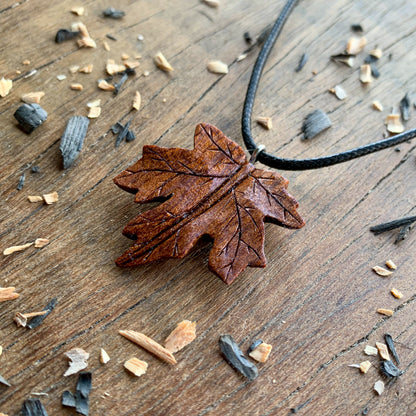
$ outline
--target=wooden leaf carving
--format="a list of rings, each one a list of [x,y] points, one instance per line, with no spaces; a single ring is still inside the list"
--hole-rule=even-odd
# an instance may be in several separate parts
[[[135,240],[134,245],[115,261],[121,267],[136,266],[164,258],[183,258],[203,235],[209,235],[213,240],[213,245],[209,258],[209,268],[229,285],[247,266],[263,268],[266,264],[263,246],[264,242],[264,221],[270,221],[289,228],[300,228],[305,224],[296,210],[298,202],[286,192],[288,181],[276,172],[257,169],[248,161],[242,148],[213,126],[203,123],[196,127],[193,150],[174,148],[163,148],[153,145],[143,146],[143,157],[134,164],[114,178],[114,182],[124,190],[136,194],[135,201],[141,203],[168,198],[163,203],[131,220],[123,230],[123,234]]]

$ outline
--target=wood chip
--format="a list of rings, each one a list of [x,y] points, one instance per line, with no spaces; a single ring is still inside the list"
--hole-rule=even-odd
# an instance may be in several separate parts
[[[73,65],[68,68],[69,69],[69,73],[70,72],[73,74],[77,73],[80,67],[79,65]]]
[[[219,7],[220,3],[220,1],[218,0],[203,0],[204,3],[209,6],[213,8],[215,8]]]
[[[86,117],[78,116],[74,116],[69,119],[67,124],[61,140],[59,148],[61,152],[63,161],[63,168],[66,169],[70,167],[74,162],[77,158],[82,149],[83,144],[86,136],[89,123],[89,119]]]
[[[255,348],[248,355],[257,361],[262,363],[266,362],[269,356],[272,349],[272,345],[263,342]]]
[[[391,289],[391,294],[396,298],[400,299],[404,296],[403,295],[398,289],[394,288]]]
[[[84,7],[80,6],[76,7],[73,7],[71,10],[72,13],[77,15],[79,16],[83,16],[85,11]]]
[[[371,363],[370,361],[363,361],[365,362],[361,362],[359,367],[361,372],[363,373],[367,373],[372,364]]]
[[[121,59],[124,60],[128,60],[130,57],[128,54],[124,53],[121,55]]]
[[[29,202],[33,203],[38,202],[42,202],[44,201],[42,197],[43,196],[28,196],[28,198]]]
[[[376,274],[383,277],[387,277],[393,274],[393,272],[386,269],[380,266],[374,266],[372,269]]]
[[[84,350],[80,348],[74,348],[64,354],[68,357],[70,361],[69,363],[69,367],[64,374],[64,376],[68,376],[79,372],[87,367],[87,361],[89,357],[89,353]]]
[[[390,360],[390,358],[387,346],[384,343],[376,342],[376,346],[378,350],[380,357],[385,360]]]
[[[386,265],[389,269],[393,270],[396,270],[397,268],[396,264],[390,259],[386,261]]]
[[[350,38],[347,44],[345,51],[346,53],[352,55],[356,55],[363,50],[363,49],[367,43],[367,41],[365,37],[359,37],[361,38],[355,37],[351,37],[353,38]]]
[[[110,360],[110,358],[107,352],[102,348],[100,350],[100,362],[103,364],[105,364],[109,362]]]
[[[371,83],[373,80],[371,69],[371,67],[369,64],[365,64],[360,67],[360,81],[364,84]]]
[[[39,104],[41,99],[45,94],[43,91],[36,91],[38,92],[33,92],[25,94],[21,96],[21,100],[26,103],[35,103]]]
[[[57,202],[58,200],[58,194],[55,190],[55,192],[48,194],[41,195],[44,201],[47,205],[50,205]]]
[[[385,386],[383,381],[379,380],[374,385],[374,389],[380,396],[384,391],[384,386]]]
[[[72,83],[70,86],[71,89],[73,90],[82,91],[83,89],[83,85],[79,83]]]
[[[388,316],[392,316],[394,313],[394,311],[389,309],[386,309],[381,308],[377,309],[377,311],[380,315],[381,314]]]
[[[377,110],[378,111],[382,112],[383,110],[383,105],[379,102],[381,101],[376,100],[372,102],[372,104],[373,108]]]
[[[239,62],[240,62],[245,59],[246,59],[248,55],[245,53],[242,54],[238,56],[236,61]]]
[[[158,52],[154,57],[154,61],[157,67],[162,70],[166,72],[171,72],[174,70],[162,53],[163,52]]]
[[[144,71],[143,74],[144,77],[148,77],[150,74],[150,72],[148,71]]]
[[[86,37],[82,37],[82,38],[77,40],[77,43],[79,47],[83,47],[96,48],[96,44],[94,40],[92,38]]]
[[[364,352],[366,355],[373,356],[377,356],[378,352],[378,349],[372,346],[368,345],[367,344],[364,350]]]
[[[336,96],[339,100],[345,100],[343,99],[347,98],[347,94],[343,88],[339,85],[334,86],[336,87],[330,89],[329,92],[330,92]]]
[[[22,64],[25,65],[30,65],[30,60],[26,59],[22,61]]]
[[[99,107],[101,103],[101,99],[97,99],[93,101],[92,101],[88,103],[87,102],[87,107],[90,108],[95,107]]]
[[[185,321],[180,322],[177,326],[167,338],[165,341],[165,348],[173,353],[179,351],[192,342],[196,337],[196,322],[192,322],[188,320],[183,320]]]
[[[372,50],[369,52],[369,56],[370,55],[376,58],[376,59],[380,59],[382,56],[382,50],[378,48],[376,48]]]
[[[15,287],[9,287],[5,288],[0,288],[0,302],[8,301],[9,300],[13,300],[19,297],[19,294],[15,292]]]
[[[132,69],[136,68],[140,66],[140,62],[130,61],[124,61],[124,64],[126,68]]]
[[[0,344],[0,355],[1,357],[3,350],[3,348]],[[1,413],[0,415],[1,416]]]
[[[26,327],[28,319],[37,316],[41,316],[46,314],[48,312],[46,311],[41,311],[39,312],[35,312],[23,314],[23,313],[18,312],[15,314],[14,321],[18,327]]]
[[[85,73],[88,74],[92,72],[93,68],[93,64],[89,64],[79,69],[80,74],[81,73]]]
[[[385,122],[386,126],[387,124],[387,130],[391,133],[396,134],[401,133],[404,131],[404,127],[402,123],[401,122],[400,115],[398,114],[390,114],[386,117]]]
[[[10,91],[12,88],[13,84],[12,80],[8,79],[6,79],[3,77],[0,81],[0,96],[3,97],[7,96]]]
[[[107,41],[103,41],[103,46],[106,51],[110,51],[110,47]]]
[[[101,107],[91,107],[89,111],[88,118],[92,119],[94,118],[98,118],[100,116],[101,112]]]
[[[57,75],[57,79],[60,81],[64,80],[68,77],[64,76],[66,75],[61,74]]]
[[[273,126],[272,125],[272,119],[269,117],[263,117],[261,116],[256,118],[256,122],[264,128],[268,130],[271,130]]]
[[[135,331],[129,330],[120,330],[119,334],[140,346],[148,351],[152,353],[164,361],[170,364],[176,364],[177,362],[172,353],[152,339],[141,333]]]
[[[49,240],[44,238],[37,238],[34,243],[35,248],[42,248],[48,244],[49,244]]]
[[[114,75],[125,70],[125,66],[124,65],[116,64],[114,60],[110,59],[108,60],[107,61],[106,70],[109,75]]]
[[[138,90],[137,92],[136,90],[132,107],[136,110],[138,111],[140,110],[141,102],[141,95]]]
[[[138,359],[134,357],[124,363],[124,367],[130,372],[136,376],[139,377],[144,374],[146,373],[148,366],[147,362]]]
[[[354,67],[355,57],[354,55],[346,54],[339,54],[337,55],[333,55],[331,56],[331,60],[336,61],[334,62],[342,63],[350,67]]]
[[[115,89],[114,85],[110,84],[106,81],[102,79],[98,81],[98,88],[99,88],[105,91],[114,91]]]
[[[222,62],[223,61],[215,60],[217,61],[212,61],[208,63],[207,68],[209,72],[217,74],[228,74],[228,65]]]
[[[4,255],[9,255],[15,252],[22,251],[29,247],[33,245],[33,241],[32,243],[28,243],[23,245],[19,245],[6,248],[3,252]]]

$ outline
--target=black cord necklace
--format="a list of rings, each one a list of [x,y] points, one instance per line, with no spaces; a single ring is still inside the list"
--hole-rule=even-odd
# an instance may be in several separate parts
[[[256,159],[265,165],[276,169],[293,170],[302,170],[315,169],[333,165],[344,162],[391,147],[416,137],[416,128],[390,138],[373,143],[336,154],[319,158],[303,159],[296,160],[280,158],[265,152],[263,146],[258,146],[254,140],[251,131],[251,120],[254,102],[256,94],[263,70],[272,49],[279,35],[297,0],[288,0],[281,13],[277,19],[259,54],[253,69],[249,83],[244,104],[242,118],[242,133],[245,145],[247,149],[252,156],[253,163]]]

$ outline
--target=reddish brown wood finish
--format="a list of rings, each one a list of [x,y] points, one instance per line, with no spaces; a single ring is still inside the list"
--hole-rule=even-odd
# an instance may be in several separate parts
[[[247,267],[265,267],[266,261],[263,248],[264,242],[264,221],[271,221],[290,228],[300,228],[305,224],[296,210],[298,202],[286,192],[288,181],[277,173],[258,169],[248,162],[242,148],[213,126],[202,122],[196,127],[193,150],[163,148],[153,145],[143,147],[143,157],[113,180],[122,189],[136,194],[135,202],[145,203],[162,198],[168,198],[164,203],[132,219],[123,230],[123,234],[136,240],[133,246],[117,259],[117,266],[135,266],[166,258],[183,258],[203,235],[208,235],[214,240],[209,259],[209,268],[229,285]]]

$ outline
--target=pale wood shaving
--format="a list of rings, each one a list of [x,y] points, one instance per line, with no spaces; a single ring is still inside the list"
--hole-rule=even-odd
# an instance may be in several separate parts
[[[15,292],[15,287],[9,287],[5,288],[0,288],[0,302],[11,300],[13,300],[19,297],[20,296],[19,294]]]
[[[350,38],[347,44],[345,51],[346,53],[352,55],[356,55],[363,50],[363,49],[367,43],[367,39],[364,37],[359,37],[361,38],[355,37],[351,37],[353,38]]]
[[[121,55],[121,59],[124,60],[128,60],[130,57],[128,54],[124,53]]]
[[[79,71],[80,66],[76,65],[73,65],[69,67],[69,72],[72,72],[70,73],[74,74]]]
[[[108,60],[107,61],[106,70],[109,75],[114,75],[125,70],[125,66],[124,65],[116,64],[114,60],[110,59]]]
[[[134,357],[124,363],[124,367],[130,372],[136,376],[139,377],[144,374],[146,373],[148,366],[147,362],[138,359]]]
[[[266,362],[269,356],[272,349],[272,345],[263,342],[259,345],[252,351],[248,355],[257,361],[262,363]]]
[[[39,202],[43,202],[43,200],[42,196],[28,196],[28,198],[29,202],[34,203]]]
[[[58,194],[56,191],[49,194],[46,194],[42,195],[42,197],[44,201],[47,205],[50,205],[57,202],[58,200]]]
[[[75,22],[77,23],[73,23],[71,27],[72,31],[79,31],[83,37],[89,38],[90,36],[90,35],[87,29],[86,25],[81,22]]]
[[[135,331],[129,330],[120,330],[119,334],[140,346],[148,351],[152,353],[164,361],[170,364],[176,364],[177,362],[172,353],[152,339],[141,333]]]
[[[148,71],[144,71],[143,74],[144,77],[148,77],[150,74],[150,72]]]
[[[110,51],[110,47],[107,41],[103,41],[103,46],[106,51]]]
[[[360,67],[360,81],[364,84],[370,83],[374,80],[373,79],[371,72],[371,67],[369,64],[365,64]]]
[[[82,91],[83,89],[83,85],[79,83],[72,83],[70,86],[71,89],[73,90]]]
[[[402,123],[401,122],[400,115],[398,114],[390,114],[386,117],[385,122],[386,126],[387,124],[387,129],[390,133],[397,134],[401,133],[404,131],[404,127]]]
[[[393,274],[393,272],[386,269],[380,266],[374,266],[372,269],[374,272],[380,276],[385,277],[387,277]]]
[[[221,61],[217,60],[216,61],[212,61],[208,63],[207,67],[208,71],[217,74],[228,74],[228,65]]]
[[[74,348],[64,354],[68,357],[70,361],[69,363],[69,367],[64,374],[64,376],[68,376],[79,372],[87,367],[87,361],[89,357],[89,353],[84,350],[80,348]]]
[[[18,327],[26,327],[28,319],[36,316],[40,316],[44,315],[48,312],[47,310],[45,311],[35,312],[23,314],[23,313],[18,312],[15,314],[14,321]]]
[[[110,358],[107,352],[102,348],[100,350],[100,362],[103,364],[105,364],[109,362],[110,360]]]
[[[134,59],[138,59],[137,60],[142,58],[142,55],[138,55],[140,54],[136,55],[135,55]]]
[[[30,65],[30,60],[26,59],[21,63],[24,65]]]
[[[359,367],[361,372],[363,373],[367,373],[372,364],[371,363],[370,361],[363,361],[365,362],[361,362]]]
[[[7,414],[1,413],[0,412],[0,416],[9,416]]]
[[[368,345],[367,344],[364,350],[364,352],[366,355],[373,356],[377,356],[378,354],[378,349],[372,346]]]
[[[101,112],[101,107],[91,107],[89,111],[88,118],[92,119],[94,118],[98,118],[100,116]]]
[[[64,80],[68,77],[64,76],[66,75],[61,74],[57,75],[57,79],[60,81]]]
[[[384,392],[384,388],[385,386],[383,381],[379,380],[374,385],[374,390],[380,395]]]
[[[267,130],[271,130],[273,126],[272,125],[272,119],[269,117],[268,117],[261,116],[256,118],[257,123]]]
[[[389,269],[393,270],[396,270],[397,268],[396,264],[390,259],[386,261],[386,265]]]
[[[8,79],[6,79],[3,77],[0,81],[0,96],[3,97],[7,96],[10,91],[12,88],[13,84],[12,80]]]
[[[44,238],[37,238],[34,243],[35,248],[42,248],[48,244],[49,244],[49,240]]]
[[[391,294],[396,298],[400,299],[404,296],[403,295],[398,289],[394,288],[391,289]]]
[[[92,72],[93,68],[93,64],[89,64],[79,69],[80,74],[81,73],[85,73],[88,74]]]
[[[381,314],[388,316],[392,316],[394,313],[394,311],[389,309],[386,309],[381,308],[377,309],[377,311],[380,315]]]
[[[219,7],[220,3],[220,1],[218,0],[203,0],[204,3],[209,6],[213,8],[215,8]]]
[[[165,348],[173,353],[179,351],[192,342],[196,337],[196,322],[192,322],[188,320],[183,320],[185,321],[180,322],[177,326],[167,338],[165,341]]]
[[[376,342],[376,346],[378,350],[380,357],[385,360],[390,360],[390,358],[387,346],[384,343]]]
[[[140,67],[140,62],[128,61],[124,61],[125,68],[126,67],[130,69],[133,69],[138,67],[139,65]]]
[[[92,38],[88,37],[82,37],[82,38],[77,40],[77,43],[79,47],[83,47],[96,48],[96,44],[94,40]]]
[[[337,85],[333,88],[329,89],[329,93],[330,92],[336,96],[339,100],[345,100],[343,99],[347,98],[347,94],[343,88],[339,85]]]
[[[92,101],[88,103],[87,102],[87,107],[91,108],[94,107],[99,107],[101,103],[101,99],[97,99],[93,101]]]
[[[240,55],[237,57],[237,62],[239,62],[247,58],[247,54],[244,53]]]
[[[3,348],[0,344],[0,355],[1,357],[3,350]],[[0,415],[1,416],[1,413]]]
[[[157,67],[162,70],[166,72],[171,72],[174,70],[173,68],[167,60],[162,53],[163,52],[158,52],[154,57],[154,61]]]
[[[105,91],[114,91],[115,89],[114,85],[110,84],[106,81],[102,79],[103,80],[99,80],[98,84],[98,88],[99,88]]]
[[[33,92],[25,94],[21,96],[21,100],[26,103],[35,103],[39,104],[41,99],[46,94],[42,91],[36,91],[38,92]]]
[[[22,251],[33,245],[33,241],[32,243],[28,243],[23,245],[12,246],[7,248],[3,251],[3,255],[9,255],[15,252]]]
[[[383,110],[383,105],[379,102],[381,101],[376,100],[372,102],[372,104],[373,108],[377,110],[378,111],[382,112]]]
[[[141,95],[138,90],[137,92],[136,90],[134,100],[132,106],[135,110],[139,111],[140,110],[141,102]]]
[[[369,55],[373,56],[378,59],[380,59],[381,58],[383,54],[381,49],[379,48],[378,48],[371,50],[369,53]]]
[[[76,7],[73,7],[71,10],[72,13],[77,15],[79,16],[83,16],[85,11],[84,7],[80,6]]]

